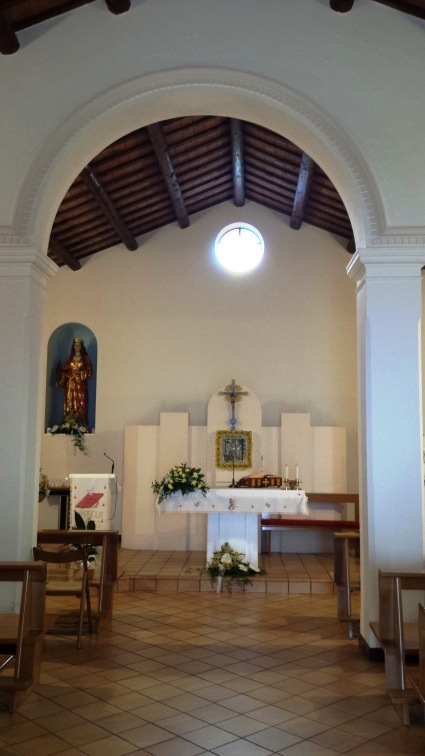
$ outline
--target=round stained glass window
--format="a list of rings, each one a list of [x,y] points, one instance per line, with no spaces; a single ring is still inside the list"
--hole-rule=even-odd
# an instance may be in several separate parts
[[[221,230],[216,239],[215,246],[215,255],[220,265],[227,270],[234,273],[246,273],[256,268],[260,263],[264,253],[264,241],[259,231],[251,225],[244,223],[233,223]]]

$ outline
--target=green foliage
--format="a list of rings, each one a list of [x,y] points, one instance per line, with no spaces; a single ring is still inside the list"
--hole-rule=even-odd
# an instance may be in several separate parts
[[[58,425],[54,425],[50,430],[51,434],[63,434],[72,436],[72,442],[82,453],[87,454],[85,446],[85,436],[89,431],[87,427],[82,422],[80,417],[76,413],[70,412],[64,416],[63,421]]]
[[[207,566],[207,570],[211,577],[212,584],[220,577],[228,579],[225,582],[227,590],[231,591],[231,584],[233,580],[240,585],[246,586],[247,584],[252,585],[251,577],[265,574],[265,570],[259,568],[251,564],[245,555],[232,548],[228,542],[225,542],[218,551],[214,552],[213,557]]]
[[[158,503],[160,503],[168,496],[176,492],[180,492],[183,495],[196,491],[205,496],[209,489],[205,483],[204,476],[200,468],[188,467],[186,462],[172,468],[161,481],[154,481],[152,484],[152,489],[158,496]]]

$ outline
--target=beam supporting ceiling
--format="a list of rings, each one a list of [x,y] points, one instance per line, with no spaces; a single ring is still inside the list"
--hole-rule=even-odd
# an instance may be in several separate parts
[[[172,203],[180,228],[187,228],[190,224],[189,218],[187,212],[180,187],[163,132],[159,124],[155,124],[147,127],[147,131],[156,155],[162,175],[166,184],[170,199]]]
[[[230,121],[232,160],[233,186],[233,200],[236,207],[242,207],[245,203],[244,173],[243,152],[243,131],[242,122],[238,119],[231,118]]]
[[[315,163],[305,152],[302,155],[299,174],[290,223],[291,229],[299,230],[304,220],[312,182],[315,168]]]
[[[81,179],[89,191],[92,195],[108,221],[117,233],[121,240],[130,251],[135,251],[138,247],[138,243],[129,230],[123,220],[109,196],[107,192],[103,187],[90,166],[87,166],[80,175]]]

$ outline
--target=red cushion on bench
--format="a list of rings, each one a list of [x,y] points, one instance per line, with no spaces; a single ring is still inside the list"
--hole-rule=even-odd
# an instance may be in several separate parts
[[[266,519],[261,519],[261,525],[262,529],[273,528],[302,527],[319,528],[337,530],[342,528],[357,529],[359,528],[359,522],[354,520],[327,520],[306,518],[301,519],[295,518],[288,519],[282,518],[268,518]]]

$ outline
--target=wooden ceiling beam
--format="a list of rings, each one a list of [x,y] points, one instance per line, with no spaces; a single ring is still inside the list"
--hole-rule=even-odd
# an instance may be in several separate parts
[[[348,12],[352,10],[354,4],[354,0],[330,0],[330,8],[335,11],[343,13]]]
[[[422,19],[425,19],[425,9],[418,4],[414,2],[410,2],[401,0],[376,0],[374,1],[404,13],[409,14]]]
[[[138,247],[138,243],[126,225],[116,208],[108,193],[101,184],[94,172],[92,168],[88,165],[80,174],[81,179],[94,198],[112,227],[114,228],[121,240],[130,251],[135,251]]]
[[[147,131],[156,155],[176,216],[179,226],[183,229],[188,227],[190,223],[183,197],[163,132],[159,124],[147,125]]]
[[[244,169],[243,152],[243,129],[241,119],[230,118],[230,126],[232,161],[233,191],[233,202],[236,207],[242,207],[245,203]]]
[[[347,246],[347,250],[350,254],[354,254],[356,251],[356,245],[354,235],[352,235],[348,241]]]
[[[131,6],[131,0],[105,0],[108,10],[114,14],[118,15],[128,11]]]
[[[315,168],[315,163],[305,152],[302,155],[296,191],[295,195],[290,223],[291,229],[299,230],[303,221],[309,196],[310,190]]]
[[[20,45],[19,41],[15,33],[11,27],[8,23],[3,13],[0,8],[0,53],[7,55],[14,54],[19,49]]]
[[[81,269],[81,265],[75,256],[66,249],[62,243],[51,234],[49,242],[49,250],[54,256],[58,258],[72,270],[75,271]]]

